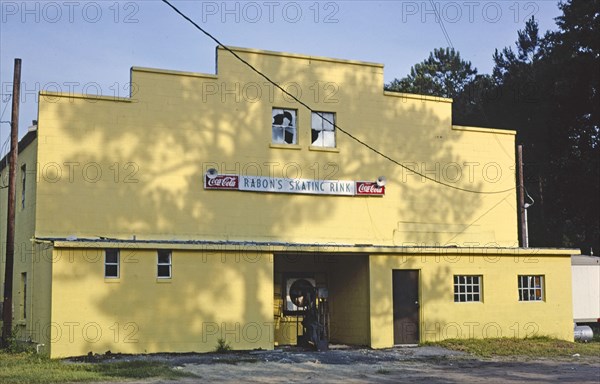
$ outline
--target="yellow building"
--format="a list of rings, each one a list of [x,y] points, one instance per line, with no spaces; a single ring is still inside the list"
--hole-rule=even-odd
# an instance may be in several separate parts
[[[452,126],[451,99],[383,92],[383,66],[379,64],[237,48],[233,51],[305,104],[282,92],[226,50],[218,48],[216,75],[132,67],[130,98],[45,92],[40,92],[37,130],[29,132],[21,141],[18,169],[13,323],[21,339],[31,341],[53,357],[100,353],[203,352],[215,349],[219,339],[224,339],[235,349],[272,349],[276,345],[296,343],[299,330],[297,311],[288,294],[291,283],[301,278],[316,286],[327,299],[330,341],[380,348],[450,338],[545,335],[573,340],[570,256],[578,250],[518,248],[514,131]],[[1,189],[1,232],[4,255],[6,213],[6,189]]]

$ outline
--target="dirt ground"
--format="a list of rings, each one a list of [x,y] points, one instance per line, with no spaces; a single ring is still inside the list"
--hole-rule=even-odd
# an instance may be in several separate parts
[[[402,382],[445,383],[484,383],[488,384],[517,383],[600,383],[600,356],[595,358],[567,357],[559,359],[540,359],[520,361],[515,359],[483,359],[436,347],[397,348],[382,350],[372,350],[338,346],[327,352],[309,352],[294,348],[283,348],[270,351],[236,352],[224,354],[163,354],[140,356],[115,356],[110,359],[121,360],[140,359],[165,362],[179,369],[196,374],[198,378],[188,378],[172,381],[156,379],[132,382],[138,384],[243,383],[398,383]]]

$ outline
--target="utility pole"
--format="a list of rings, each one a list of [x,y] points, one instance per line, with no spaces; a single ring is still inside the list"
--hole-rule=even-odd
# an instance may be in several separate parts
[[[3,319],[2,336],[2,343],[5,348],[12,334],[12,321],[13,311],[12,307],[13,283],[14,255],[15,220],[16,184],[16,171],[18,152],[18,131],[19,111],[21,72],[21,58],[16,58],[14,64],[14,72],[12,102],[11,129],[11,149],[9,157],[9,170],[8,193],[6,245],[5,276],[4,283],[3,306],[2,321]]]
[[[529,247],[528,242],[527,214],[525,204],[525,190],[524,186],[523,165],[523,154],[522,145],[517,145],[517,156],[518,178],[518,198],[519,212],[521,235],[521,246],[525,248]]]

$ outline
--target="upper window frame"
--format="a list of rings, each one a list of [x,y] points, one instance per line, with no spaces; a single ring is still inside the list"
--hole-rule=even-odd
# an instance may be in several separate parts
[[[337,132],[336,125],[337,116],[336,112],[326,111],[315,111],[311,113],[311,148],[333,149],[337,148]],[[325,136],[322,132],[333,132],[333,145],[325,142]],[[316,142],[319,140],[320,135],[320,143]],[[332,128],[330,130],[324,128]],[[316,126],[320,124],[320,127]]]
[[[275,145],[290,146],[296,146],[299,144],[298,123],[298,111],[297,109],[273,107],[271,117],[271,143]],[[286,120],[290,120],[284,115],[288,115],[292,117],[287,126],[283,124]],[[286,141],[287,136],[291,132],[291,142]],[[276,130],[281,130],[281,135],[276,135]],[[276,117],[280,117],[281,121],[276,121]]]

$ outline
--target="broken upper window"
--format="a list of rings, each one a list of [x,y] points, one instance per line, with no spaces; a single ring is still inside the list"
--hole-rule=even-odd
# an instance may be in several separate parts
[[[312,146],[321,147],[335,148],[336,144],[335,139],[335,113],[327,112],[313,112],[312,115],[311,144]]]
[[[297,130],[296,121],[297,111],[295,110],[273,108],[272,113],[272,140],[274,144],[297,144]]]

